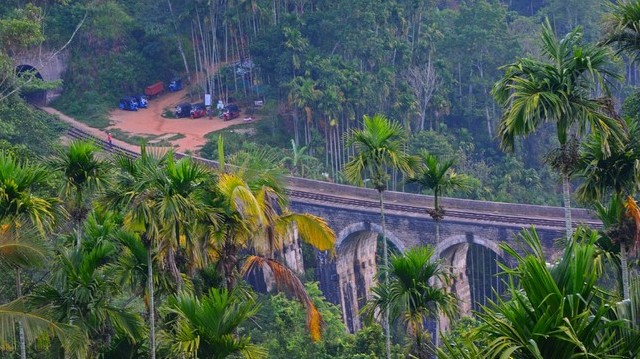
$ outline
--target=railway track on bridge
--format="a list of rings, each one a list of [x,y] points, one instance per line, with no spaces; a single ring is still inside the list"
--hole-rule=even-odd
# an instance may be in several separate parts
[[[525,227],[533,225],[537,227],[554,228],[560,229],[564,228],[564,218],[550,218],[517,216],[494,213],[468,211],[446,208],[446,218],[468,221],[497,223],[510,225],[516,227]],[[342,207],[361,208],[376,212],[380,209],[377,201],[320,193],[311,189],[287,188],[286,191],[291,201],[305,203],[311,201],[327,207]],[[138,153],[116,145],[110,145],[104,140],[71,125],[67,131],[67,136],[73,139],[89,140],[93,141],[102,148],[105,152],[113,154],[122,154],[132,158],[139,157]],[[386,202],[385,209],[394,212],[400,212],[428,216],[426,209],[429,207]],[[217,162],[202,158],[192,156],[193,159],[203,164],[213,167],[217,167]],[[599,227],[600,223],[590,220],[587,224],[593,227]],[[177,157],[183,157],[188,155],[177,153]]]
[[[511,216],[492,213],[473,212],[450,209],[446,209],[446,218],[454,218],[464,220],[484,222],[505,223],[525,227],[533,225],[537,227],[546,227],[564,229],[564,219],[542,218],[531,217]],[[287,193],[293,201],[300,200],[310,200],[321,203],[332,204],[363,208],[367,208],[379,211],[379,203],[373,201],[314,193],[299,190],[287,189]],[[385,203],[385,210],[407,213],[419,214],[427,216],[427,207],[397,204],[395,203]],[[598,226],[597,222],[585,223],[591,226]]]

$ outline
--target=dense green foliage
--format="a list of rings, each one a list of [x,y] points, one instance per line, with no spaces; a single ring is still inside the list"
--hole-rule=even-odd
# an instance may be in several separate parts
[[[536,56],[540,52],[536,34],[545,15],[560,35],[583,25],[587,41],[599,39],[600,19],[606,1],[591,0],[578,6],[568,1],[387,1],[382,4],[368,0],[299,2],[279,1],[202,2],[189,0],[147,1],[130,2],[115,0],[97,2],[85,1],[44,1],[34,4],[41,8],[16,13],[17,0],[0,5],[0,15],[15,23],[39,15],[44,31],[10,46],[22,46],[44,40],[46,48],[60,48],[67,43],[68,67],[64,75],[64,90],[54,106],[97,127],[107,126],[107,113],[121,96],[140,92],[150,83],[181,77],[188,84],[191,101],[198,102],[207,91],[216,99],[234,99],[244,106],[258,98],[267,100],[258,115],[267,122],[241,136],[243,141],[226,141],[238,145],[245,141],[267,144],[287,153],[291,139],[317,160],[309,176],[343,182],[342,168],[354,151],[343,142],[343,134],[360,125],[362,116],[380,113],[405,125],[415,146],[409,151],[416,154],[424,144],[422,130],[448,137],[452,150],[446,157],[459,156],[456,168],[478,179],[472,191],[452,194],[477,199],[548,204],[560,203],[550,190],[557,180],[542,164],[543,157],[552,147],[551,128],[544,128],[533,139],[519,142],[514,156],[502,154],[494,137],[500,113],[489,91],[502,72],[499,67],[524,54]],[[395,189],[411,190],[398,175],[389,183]],[[203,148],[203,156],[214,156],[213,146]],[[635,78],[635,64],[628,64],[626,72]]]
[[[526,249],[503,248],[517,266],[506,268],[508,291],[470,320],[462,320],[444,340],[441,357],[475,358],[636,357],[640,351],[640,289],[635,269],[640,238],[640,209],[636,201],[640,165],[638,92],[632,89],[638,76],[635,63],[609,63],[608,44],[627,57],[636,57],[640,4],[605,8],[606,0],[574,0],[288,1],[102,0],[39,0],[31,4],[18,0],[0,3],[0,350],[0,358],[174,358],[178,357],[371,358],[429,357],[434,332],[425,324],[443,312],[452,316],[454,298],[441,285],[449,280],[447,268],[431,258],[435,253],[429,246],[394,255],[366,308],[371,318],[389,316],[396,325],[393,346],[378,323],[371,323],[354,335],[346,333],[338,307],[325,301],[316,283],[302,283],[304,267],[290,268],[284,250],[298,241],[290,236],[294,223],[305,246],[305,260],[319,250],[333,252],[335,236],[323,218],[287,211],[282,175],[286,173],[340,182],[368,183],[379,191],[384,238],[383,191],[400,189],[502,201],[558,204],[558,174],[576,181],[578,198],[597,209],[604,226],[599,232],[581,228],[566,240],[563,256],[549,265],[534,230],[521,233]],[[183,77],[194,102],[206,92],[226,101],[233,99],[263,119],[255,125],[227,131],[217,146],[211,143],[202,150],[205,157],[222,158],[240,167],[231,173],[214,171],[189,160],[143,147],[141,158],[108,157],[91,143],[75,142],[63,150],[55,150],[62,125],[25,103],[35,91],[56,87],[59,83],[45,83],[32,73],[17,73],[11,57],[39,47],[64,50],[68,60],[62,91],[54,106],[97,127],[106,126],[106,114],[120,95],[138,93],[149,83]],[[572,142],[572,164],[555,173],[541,165],[549,149]],[[624,67],[627,76],[624,91],[606,92],[598,72],[607,76]],[[247,279],[260,286],[270,283],[288,294],[256,294]],[[465,184],[435,186],[432,176],[451,181],[464,172]],[[630,93],[620,118],[614,104],[623,93]],[[599,17],[609,11],[601,43]],[[518,97],[533,90],[533,100],[523,106]],[[414,172],[423,179],[417,186],[406,181]],[[266,101],[261,110],[249,107],[256,98]],[[548,17],[540,45],[538,33],[543,17]],[[601,280],[604,272],[614,273],[616,281]],[[500,152],[500,145],[514,149],[514,154]],[[436,201],[434,220],[442,218]],[[561,164],[551,152],[551,164]]]

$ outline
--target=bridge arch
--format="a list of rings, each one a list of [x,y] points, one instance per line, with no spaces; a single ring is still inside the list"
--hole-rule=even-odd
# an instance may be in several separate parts
[[[435,246],[435,255],[452,268],[453,279],[451,289],[457,296],[459,300],[459,314],[465,316],[471,315],[473,311],[478,311],[491,300],[496,301],[496,293],[501,293],[505,290],[505,286],[500,275],[502,271],[498,262],[505,263],[504,252],[499,246],[499,242],[471,233],[455,235],[447,237]],[[439,317],[439,331],[447,331],[451,325],[445,317]]]
[[[369,222],[357,222],[349,225],[340,231],[336,237],[336,248],[339,250],[347,238],[356,233],[361,232],[373,232],[382,235],[382,229],[381,225],[375,223]],[[403,241],[398,238],[395,234],[387,229],[385,235],[387,240],[393,244],[399,251],[404,253],[407,248]]]
[[[502,257],[504,256],[503,250],[499,247],[499,243],[497,242],[483,237],[471,235],[471,236],[465,234],[463,235],[456,235],[450,236],[446,238],[436,245],[435,252],[437,257],[440,258],[445,251],[450,248],[461,244],[468,243],[472,243],[480,245],[486,248],[491,250],[499,256]]]
[[[343,320],[350,332],[357,332],[361,327],[361,322],[359,312],[371,295],[371,289],[376,283],[377,264],[376,259],[378,238],[382,233],[381,225],[367,221],[349,224],[338,233],[336,240],[336,268],[339,291],[339,301],[342,308]],[[405,245],[394,233],[386,231],[386,239],[402,253],[406,250]]]

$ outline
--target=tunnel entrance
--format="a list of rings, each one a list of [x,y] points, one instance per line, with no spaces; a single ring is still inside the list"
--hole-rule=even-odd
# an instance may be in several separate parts
[[[37,69],[30,65],[23,64],[16,67],[16,73],[19,78],[24,81],[29,82],[20,89],[20,96],[28,102],[35,105],[41,106],[45,106],[47,103],[47,91],[45,90],[34,89],[33,86],[29,86],[29,83],[32,83],[31,79],[38,81],[44,81],[43,77]]]

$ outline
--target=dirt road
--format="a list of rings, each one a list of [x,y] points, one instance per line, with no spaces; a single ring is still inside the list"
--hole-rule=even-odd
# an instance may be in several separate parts
[[[106,139],[108,131],[116,132],[116,128],[128,136],[136,135],[149,138],[149,144],[161,140],[168,142],[179,152],[191,151],[195,153],[206,143],[205,134],[245,122],[245,116],[241,113],[240,117],[230,121],[224,121],[216,116],[211,119],[205,117],[193,120],[189,118],[174,119],[161,117],[165,109],[172,111],[177,104],[183,102],[189,102],[186,96],[186,90],[175,92],[167,92],[156,98],[150,100],[148,108],[135,111],[125,111],[118,109],[114,110],[109,114],[110,126],[103,130],[92,128],[57,110],[49,107],[41,108],[46,112],[57,115],[60,119],[100,138]],[[133,145],[119,140],[117,133],[114,139],[114,143],[122,147],[135,151],[139,150],[138,145]],[[180,134],[185,137],[175,139],[170,139]],[[254,117],[254,121],[258,119]]]
[[[210,119],[206,117],[195,119],[186,118],[176,119],[162,117],[163,111],[168,110],[173,111],[174,107],[181,102],[189,102],[185,89],[177,92],[166,92],[158,97],[150,100],[148,108],[134,111],[113,110],[109,115],[111,125],[106,130],[118,129],[130,135],[139,135],[153,137],[157,140],[162,139],[166,140],[181,134],[183,138],[168,141],[181,153],[187,150],[196,151],[205,144],[205,134],[212,132],[237,124],[244,122],[244,116],[228,121],[223,121],[217,117]]]

